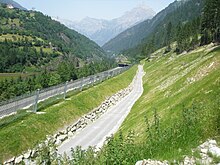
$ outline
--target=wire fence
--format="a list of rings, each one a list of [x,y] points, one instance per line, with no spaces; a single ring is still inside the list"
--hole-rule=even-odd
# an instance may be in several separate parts
[[[106,71],[93,75],[73,81],[71,81],[58,85],[48,88],[40,90],[38,90],[29,94],[26,94],[7,101],[1,102],[0,103],[0,118],[9,115],[18,111],[22,109],[28,110],[33,112],[37,112],[40,107],[41,109],[43,105],[39,103],[45,100],[49,99],[48,105],[49,104],[54,101],[51,97],[57,96],[56,100],[57,99],[66,99],[67,95],[67,92],[79,90],[80,92],[84,87],[89,86],[91,86],[95,84],[99,83],[111,77],[113,77],[123,72],[129,68],[130,67],[118,67],[113,69]]]

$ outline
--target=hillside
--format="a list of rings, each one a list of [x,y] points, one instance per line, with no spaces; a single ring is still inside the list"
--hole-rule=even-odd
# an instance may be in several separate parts
[[[155,15],[155,12],[149,7],[145,5],[141,5],[137,7],[136,7],[131,10],[124,13],[121,17],[110,20],[101,19],[97,19],[88,17],[85,18],[80,21],[70,21],[58,18],[54,18],[54,19],[59,21],[68,27],[77,31],[86,36],[97,43],[101,46],[102,46],[111,39],[118,35],[118,34],[131,27],[145,20],[150,19]]]
[[[11,9],[4,5],[0,5],[0,73],[17,73],[14,79],[11,78],[11,74],[6,78],[5,78],[7,74],[0,74],[3,78],[4,81],[0,81],[0,95],[1,101],[17,96],[31,92],[39,88],[46,88],[72,79],[74,80],[80,77],[84,77],[92,74],[106,70],[115,66],[114,60],[107,58],[104,50],[95,43],[77,32],[66,27],[58,22],[53,20],[48,16],[46,16],[39,12],[33,11],[25,11],[18,9]]]
[[[109,137],[106,145],[97,152],[97,149],[91,148],[85,151],[80,148],[77,148],[71,152],[76,157],[81,159],[66,159],[65,155],[58,159],[67,164],[88,164],[92,162],[92,164],[121,164],[125,165],[130,164],[134,164],[139,160],[147,159],[156,160],[167,160],[169,164],[181,164],[187,155],[201,159],[200,154],[194,150],[192,150],[209,139],[215,139],[220,145],[220,113],[219,109],[220,105],[219,99],[220,95],[220,47],[210,44],[196,49],[188,53],[178,55],[172,51],[165,56],[163,53],[166,48],[160,49],[153,53],[151,61],[145,59],[141,63],[144,67],[145,75],[143,78],[143,87],[144,91],[142,95],[135,104],[116,135]],[[207,150],[206,154],[213,158],[215,164],[219,164],[219,156],[212,155]],[[208,158],[203,158],[205,163]],[[56,159],[50,158],[57,163]],[[219,155],[219,151],[216,151]]]
[[[141,98],[137,101],[128,117],[121,127],[124,137],[129,136],[131,129],[134,133],[135,144],[134,146],[132,155],[128,156],[126,151],[123,153],[125,157],[130,157],[134,164],[135,160],[146,158],[165,160],[165,159],[172,160],[181,160],[184,155],[191,153],[191,149],[197,146],[202,142],[207,140],[209,138],[219,137],[219,130],[220,126],[219,119],[220,114],[219,110],[220,78],[220,51],[219,47],[212,48],[212,45],[201,47],[187,54],[176,55],[172,52],[165,56],[163,54],[164,49],[159,50],[152,55],[153,59],[151,62],[143,61],[146,74],[143,80],[144,92]],[[128,147],[129,144],[125,144],[124,148]]]
[[[19,10],[0,7],[0,13],[1,17],[0,21],[1,25],[0,32],[2,35],[0,36],[1,55],[0,59],[4,58],[5,60],[0,60],[2,68],[6,69],[15,65],[28,65],[28,63],[32,65],[36,65],[40,55],[39,56],[38,52],[43,51],[40,53],[47,53],[53,56],[57,57],[59,54],[64,55],[68,55],[79,58],[83,60],[99,60],[104,57],[105,53],[99,46],[82,35],[74,31],[69,29],[57,22],[39,12],[29,11],[23,11]],[[21,49],[29,49],[28,51],[35,53],[35,61],[31,61],[33,57],[28,57],[20,63],[16,61],[21,61],[20,57],[26,57],[21,54],[27,52],[27,50],[19,51]],[[12,53],[14,51],[18,52],[16,56]],[[11,57],[15,60],[7,62]],[[7,55],[4,52],[4,48],[7,49]],[[10,66],[6,66],[10,62]],[[11,45],[14,45],[13,50]],[[5,59],[6,55],[8,59]],[[33,55],[31,53],[29,56]],[[51,59],[46,60],[50,61]],[[1,70],[1,72],[5,70]]]
[[[16,2],[12,0],[0,0],[0,3],[3,4],[11,5],[15,8],[23,10],[28,10],[26,9],[22,6]]]
[[[123,32],[107,43],[102,47],[107,51],[113,52],[117,52],[116,53],[133,48],[141,44],[143,44],[143,40],[145,43],[151,35],[152,37],[152,34],[159,35],[158,39],[159,38],[163,38],[163,33],[167,24],[171,22],[173,26],[175,26],[182,23],[185,23],[196,18],[201,15],[201,11],[203,6],[203,0],[191,0],[189,1],[176,1],[172,3],[166,8],[160,12],[154,17],[150,20],[145,21]]]
[[[6,160],[14,156],[19,155],[24,152],[35,147],[40,141],[44,141],[47,137],[47,135],[52,135],[58,131],[58,130],[62,129],[68,125],[73,123],[80,119],[80,117],[92,111],[96,107],[100,105],[106,98],[108,98],[117,92],[127,87],[131,82],[136,73],[137,67],[136,65],[127,71],[113,78],[107,80],[88,89],[87,90],[86,86],[82,92],[77,91],[73,91],[68,93],[68,99],[64,100],[63,97],[56,96],[39,104],[39,109],[40,115],[24,111],[22,111],[17,114],[0,119],[0,164]],[[30,106],[30,112],[32,109]]]

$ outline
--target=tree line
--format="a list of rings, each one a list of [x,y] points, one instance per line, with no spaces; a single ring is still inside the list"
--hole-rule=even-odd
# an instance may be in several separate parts
[[[145,51],[148,55],[150,54],[159,48],[166,46],[165,54],[171,50],[170,45],[171,43],[176,42],[176,53],[181,53],[184,51],[189,51],[194,49],[199,46],[206,45],[212,42],[218,44],[220,41],[220,1],[218,0],[205,0],[204,3],[204,7],[202,13],[202,15],[190,21],[181,23],[180,21],[176,26],[173,26],[172,22],[167,23],[165,27],[163,40],[158,39],[158,36],[152,36],[150,41],[147,44]],[[161,43],[156,43],[156,39],[157,40],[161,41]]]
[[[0,72],[3,73],[20,72],[26,74],[27,72],[31,76],[15,78],[10,78],[0,81],[0,100],[3,101],[23,94],[30,93],[38,89],[46,88],[52,86],[62,83],[66,81],[73,80],[107,70],[116,66],[115,61],[106,57],[104,52],[97,44],[76,32],[53,20],[48,16],[46,16],[39,12],[31,11],[24,11],[17,9],[9,9],[4,5],[0,5]]]
[[[0,81],[0,99],[1,101],[5,101],[14,97],[30,93],[39,89],[47,88],[53,86],[63,83],[67,81],[74,80],[101,72],[112,68],[116,66],[114,60],[110,59],[101,62],[97,62],[91,63],[80,68],[76,68],[72,62],[68,62],[64,61],[59,64],[57,70],[52,72],[45,69],[45,70],[39,73],[23,78],[21,76],[17,78],[9,78],[2,81]]]
[[[185,51],[189,51],[194,49],[199,46],[206,45],[212,42],[218,44],[219,44],[220,40],[220,0],[191,0],[179,7],[173,12],[167,15],[161,23],[157,26],[152,34],[148,37],[144,39],[142,43],[135,48],[130,49],[122,52],[132,58],[136,58],[138,60],[143,59],[150,56],[153,52],[161,48],[166,47],[164,54],[165,54],[171,51],[171,44],[175,49],[175,53],[179,54]]]
[[[55,58],[59,56],[58,52],[48,53],[44,51],[42,47],[41,46],[39,51],[38,52],[35,46],[32,46],[32,43],[29,41],[19,40],[21,41],[15,43],[6,39],[4,40],[6,41],[0,42],[0,55],[1,53],[0,60],[0,72],[4,73],[11,72],[23,72],[25,69],[25,67],[31,67],[36,66],[40,67],[48,63]]]

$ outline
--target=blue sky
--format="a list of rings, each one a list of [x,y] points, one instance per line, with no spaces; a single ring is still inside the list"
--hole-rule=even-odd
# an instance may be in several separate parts
[[[58,16],[58,17],[67,19],[72,20],[80,20],[85,17],[88,16],[94,18],[112,19],[121,16],[124,12],[128,11],[137,6],[143,3],[147,4],[146,5],[151,7],[154,11],[158,12],[167,6],[172,2],[175,0],[14,0],[19,3],[23,6],[28,9],[31,9],[32,7],[36,8],[36,10],[40,11],[50,16]]]

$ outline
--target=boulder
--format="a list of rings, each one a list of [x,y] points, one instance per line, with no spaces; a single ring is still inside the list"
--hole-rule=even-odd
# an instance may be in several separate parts
[[[61,136],[57,137],[57,141],[61,141],[62,142],[68,138],[69,137],[65,134],[66,135],[59,135]]]
[[[215,156],[220,158],[220,147],[219,149],[216,145],[215,147],[211,147],[209,150],[210,153]]]
[[[138,163],[137,161],[135,165],[142,165],[143,163],[143,161],[138,161]]]
[[[202,150],[201,148],[201,153],[207,154],[208,150],[209,149],[204,148]]]
[[[15,164],[13,162],[15,161],[15,157],[12,158],[4,162],[4,165],[8,165]]]
[[[27,150],[29,151],[24,154],[24,159],[29,159],[31,157],[32,151],[31,150]]]
[[[61,144],[62,142],[58,139],[56,139],[55,145],[57,145],[57,146]]]
[[[75,125],[71,128],[71,132],[75,132],[77,129]]]
[[[15,159],[15,164],[20,164],[21,163],[23,159],[23,155],[20,156],[16,158]]]
[[[208,143],[216,146],[217,144],[218,143],[214,140],[209,140]]]
[[[148,159],[149,160],[144,160],[136,162],[136,164],[134,165],[167,165],[170,164],[166,161],[161,162],[161,161],[152,160]]]
[[[183,165],[194,165],[196,162],[194,158],[192,157],[188,157],[187,155],[184,159]]]
[[[32,149],[31,158],[33,158],[37,157],[38,153],[38,151],[34,149],[33,151]]]
[[[68,131],[68,137],[72,137],[74,134],[74,133],[70,131],[69,133]]]

